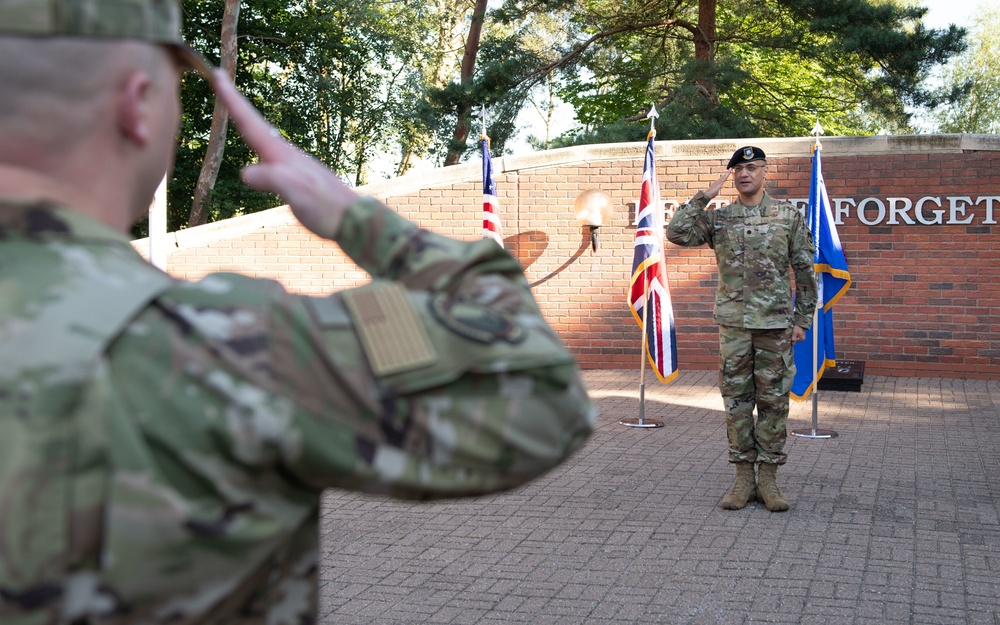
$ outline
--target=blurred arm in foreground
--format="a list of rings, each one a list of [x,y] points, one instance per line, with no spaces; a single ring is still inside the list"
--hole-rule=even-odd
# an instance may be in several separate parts
[[[337,243],[373,277],[371,284],[317,299],[289,294],[276,282],[215,273],[195,283],[173,280],[136,256],[124,234],[144,211],[172,158],[179,116],[178,85],[179,7],[172,2],[148,0],[89,1],[87,10],[65,11],[68,0],[24,0],[0,5],[0,206],[0,556],[0,621],[7,625],[62,623],[301,623],[315,620],[319,505],[322,488],[340,487],[417,499],[488,493],[517,486],[555,466],[584,444],[594,426],[594,413],[574,361],[539,312],[517,262],[491,241],[460,242],[420,229],[373,199],[359,197],[317,162],[280,138],[222,75],[215,85],[260,162],[244,173],[249,185],[281,194],[306,228]]]

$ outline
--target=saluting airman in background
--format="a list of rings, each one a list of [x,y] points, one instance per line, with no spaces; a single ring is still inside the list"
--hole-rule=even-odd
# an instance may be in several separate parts
[[[777,467],[786,462],[785,445],[790,390],[794,376],[793,343],[804,339],[806,329],[810,328],[817,300],[813,242],[804,219],[791,203],[772,199],[764,189],[767,173],[766,157],[762,149],[749,145],[734,152],[723,175],[675,212],[667,228],[667,239],[682,247],[707,244],[715,251],[719,276],[714,316],[720,332],[719,384],[726,411],[730,462],[735,464],[737,477],[720,504],[725,509],[740,509],[759,495],[770,511],[786,511],[790,505],[776,484]],[[718,193],[732,174],[739,199],[718,210],[705,210]],[[793,295],[789,266],[794,274],[795,290]],[[760,465],[755,477],[755,463]]]

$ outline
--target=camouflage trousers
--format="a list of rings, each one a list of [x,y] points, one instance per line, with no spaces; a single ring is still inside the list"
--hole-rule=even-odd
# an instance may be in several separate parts
[[[727,415],[727,432],[730,462],[748,461],[784,464],[787,458],[783,450],[787,437],[786,426],[789,410],[789,393],[795,372],[790,329],[750,330],[720,325],[720,353],[719,384]],[[758,411],[755,424],[754,406]]]
[[[319,545],[318,518],[314,516],[295,532],[278,551],[273,558],[244,580],[241,586],[232,590],[228,598],[216,606],[212,612],[199,619],[184,622],[194,622],[215,625],[313,625],[317,623],[318,595]],[[176,619],[185,616],[183,604],[179,598],[173,605]]]

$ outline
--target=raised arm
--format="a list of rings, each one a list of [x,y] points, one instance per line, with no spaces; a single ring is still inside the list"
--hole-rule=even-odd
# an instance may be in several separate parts
[[[731,174],[728,168],[725,173],[712,183],[706,191],[697,193],[690,201],[678,208],[671,219],[667,227],[667,239],[672,243],[682,246],[695,246],[706,244],[714,248],[714,212],[704,210],[721,190],[724,184]]]
[[[305,228],[334,241],[375,278],[371,284],[320,298],[290,295],[275,284],[223,273],[165,294],[141,322],[143,333],[127,333],[114,348],[113,366],[133,377],[149,376],[134,388],[159,388],[160,407],[182,417],[143,424],[157,436],[174,441],[163,449],[221,448],[238,471],[277,470],[297,484],[318,489],[333,486],[418,498],[479,494],[514,487],[556,466],[584,443],[595,426],[595,414],[574,359],[542,317],[517,261],[492,241],[462,242],[423,230],[374,199],[360,197],[322,165],[281,138],[222,75],[216,80],[220,95],[261,161],[243,173],[253,187],[281,194]],[[161,371],[163,360],[147,356],[172,347],[185,355],[175,358],[173,373]],[[137,391],[125,403],[140,406],[147,398]]]

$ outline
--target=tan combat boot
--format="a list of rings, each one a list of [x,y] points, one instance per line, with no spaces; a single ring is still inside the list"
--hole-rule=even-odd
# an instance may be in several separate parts
[[[760,463],[758,470],[758,480],[757,487],[758,493],[768,509],[773,512],[778,511],[785,511],[789,509],[789,503],[778,487],[776,481],[776,474],[778,469],[778,465],[770,463]]]
[[[757,492],[757,488],[754,471],[754,463],[745,461],[735,463],[737,476],[731,487],[722,500],[720,505],[723,509],[734,510],[738,510],[744,508],[750,500],[756,498]]]

